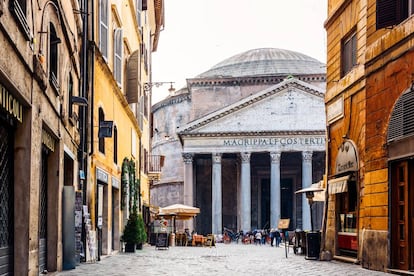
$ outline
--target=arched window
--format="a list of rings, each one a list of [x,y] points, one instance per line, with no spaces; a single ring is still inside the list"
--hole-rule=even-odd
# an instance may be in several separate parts
[[[117,127],[115,126],[114,125],[113,134],[113,160],[116,165],[118,162],[118,155],[117,157],[118,153],[118,148],[117,143],[118,145]]]
[[[105,154],[105,139],[106,138],[102,137],[97,138],[99,139],[99,151],[104,154]],[[99,124],[100,126],[102,121],[103,123],[104,119],[104,113],[102,108],[99,108],[99,112],[98,110],[99,116],[98,114],[99,118],[98,118],[99,120]]]

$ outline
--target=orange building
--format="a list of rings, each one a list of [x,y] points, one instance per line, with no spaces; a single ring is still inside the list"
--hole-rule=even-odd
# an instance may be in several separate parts
[[[413,89],[414,59],[412,48],[414,41],[414,19],[411,15],[413,11],[412,1],[356,0],[328,0],[328,18],[325,23],[328,47],[326,104],[328,135],[327,160],[328,188],[329,198],[325,236],[323,247],[332,252],[334,258],[344,259],[359,263],[366,268],[385,271],[394,269],[406,271],[414,269],[414,223],[412,219],[414,208],[413,168],[414,144],[414,93]]]

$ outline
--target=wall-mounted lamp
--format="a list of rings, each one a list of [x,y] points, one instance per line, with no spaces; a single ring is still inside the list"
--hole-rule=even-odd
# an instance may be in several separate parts
[[[87,98],[83,97],[72,96],[70,100],[72,105],[87,106],[88,104]]]
[[[157,88],[165,84],[170,84],[170,86],[169,91],[173,91],[176,89],[173,87],[173,83],[175,82],[145,82],[143,88],[145,92],[147,92],[151,91],[153,86],[157,87]]]

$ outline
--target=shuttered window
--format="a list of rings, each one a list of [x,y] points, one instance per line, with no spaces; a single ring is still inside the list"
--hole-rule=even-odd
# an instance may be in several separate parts
[[[377,0],[376,5],[376,28],[379,29],[396,25],[400,23],[410,15],[413,13],[413,0]]]
[[[341,47],[341,77],[342,77],[348,73],[357,63],[357,44],[356,33],[354,30],[353,32],[343,39]]]
[[[123,33],[121,28],[117,28],[114,32],[114,76],[117,83],[119,87],[122,87],[122,62],[123,46],[122,35]]]
[[[390,142],[394,140],[403,138],[414,135],[414,90],[411,89],[401,95],[394,107],[393,112],[392,112],[389,125],[387,141]]]
[[[100,0],[99,3],[99,23],[100,21],[99,30],[99,45],[101,52],[102,55],[105,60],[108,60],[108,0]]]

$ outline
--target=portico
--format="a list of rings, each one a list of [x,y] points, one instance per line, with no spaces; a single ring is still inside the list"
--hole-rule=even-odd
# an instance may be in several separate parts
[[[223,226],[237,228],[237,230],[249,231],[254,228],[271,227],[276,227],[282,213],[281,186],[281,174],[286,179],[294,179],[289,187],[290,193],[294,192],[297,186],[304,189],[312,184],[312,161],[313,151],[319,154],[324,152],[325,146],[325,132],[314,132],[305,134],[292,132],[288,134],[277,134],[262,136],[257,136],[209,137],[186,137],[184,158],[186,164],[185,168],[184,191],[195,191],[199,190],[197,183],[205,183],[205,181],[196,175],[207,175],[203,173],[194,174],[194,169],[207,171],[211,170],[211,232],[217,234],[222,233]],[[293,216],[291,219],[295,225],[305,229],[310,229],[310,216],[309,208],[295,211],[302,214],[298,220],[297,215],[290,211]],[[296,161],[299,165],[289,166],[293,177],[281,172],[281,156],[286,154],[286,159],[301,159]],[[186,204],[195,204],[201,208],[200,203],[208,199],[192,194],[185,193]],[[236,208],[232,210],[226,209],[227,214],[223,214],[223,201],[231,201]],[[228,170],[229,164],[222,164],[223,156],[228,160],[232,160],[236,167],[235,170]],[[209,160],[209,155],[211,159],[208,165],[196,166],[192,163],[199,159]],[[228,195],[229,187],[222,187],[228,185],[235,187],[229,189],[237,195],[233,197]],[[307,207],[307,201],[304,197],[301,204],[294,202],[296,206],[299,205]],[[270,179],[269,188],[265,187],[265,181]],[[208,152],[209,148],[213,148],[215,152]],[[223,179],[231,179],[223,184]],[[237,220],[227,218],[236,216]],[[269,165],[264,165],[264,158]],[[254,182],[255,189],[252,189],[252,182]],[[252,161],[252,155],[257,157]],[[199,227],[204,224],[200,221]],[[270,205],[265,207],[267,201]],[[199,221],[204,219],[199,216]],[[297,183],[293,188],[293,182]],[[269,213],[266,217],[265,211]],[[290,214],[285,212],[284,216]],[[224,195],[223,190],[227,191]]]

